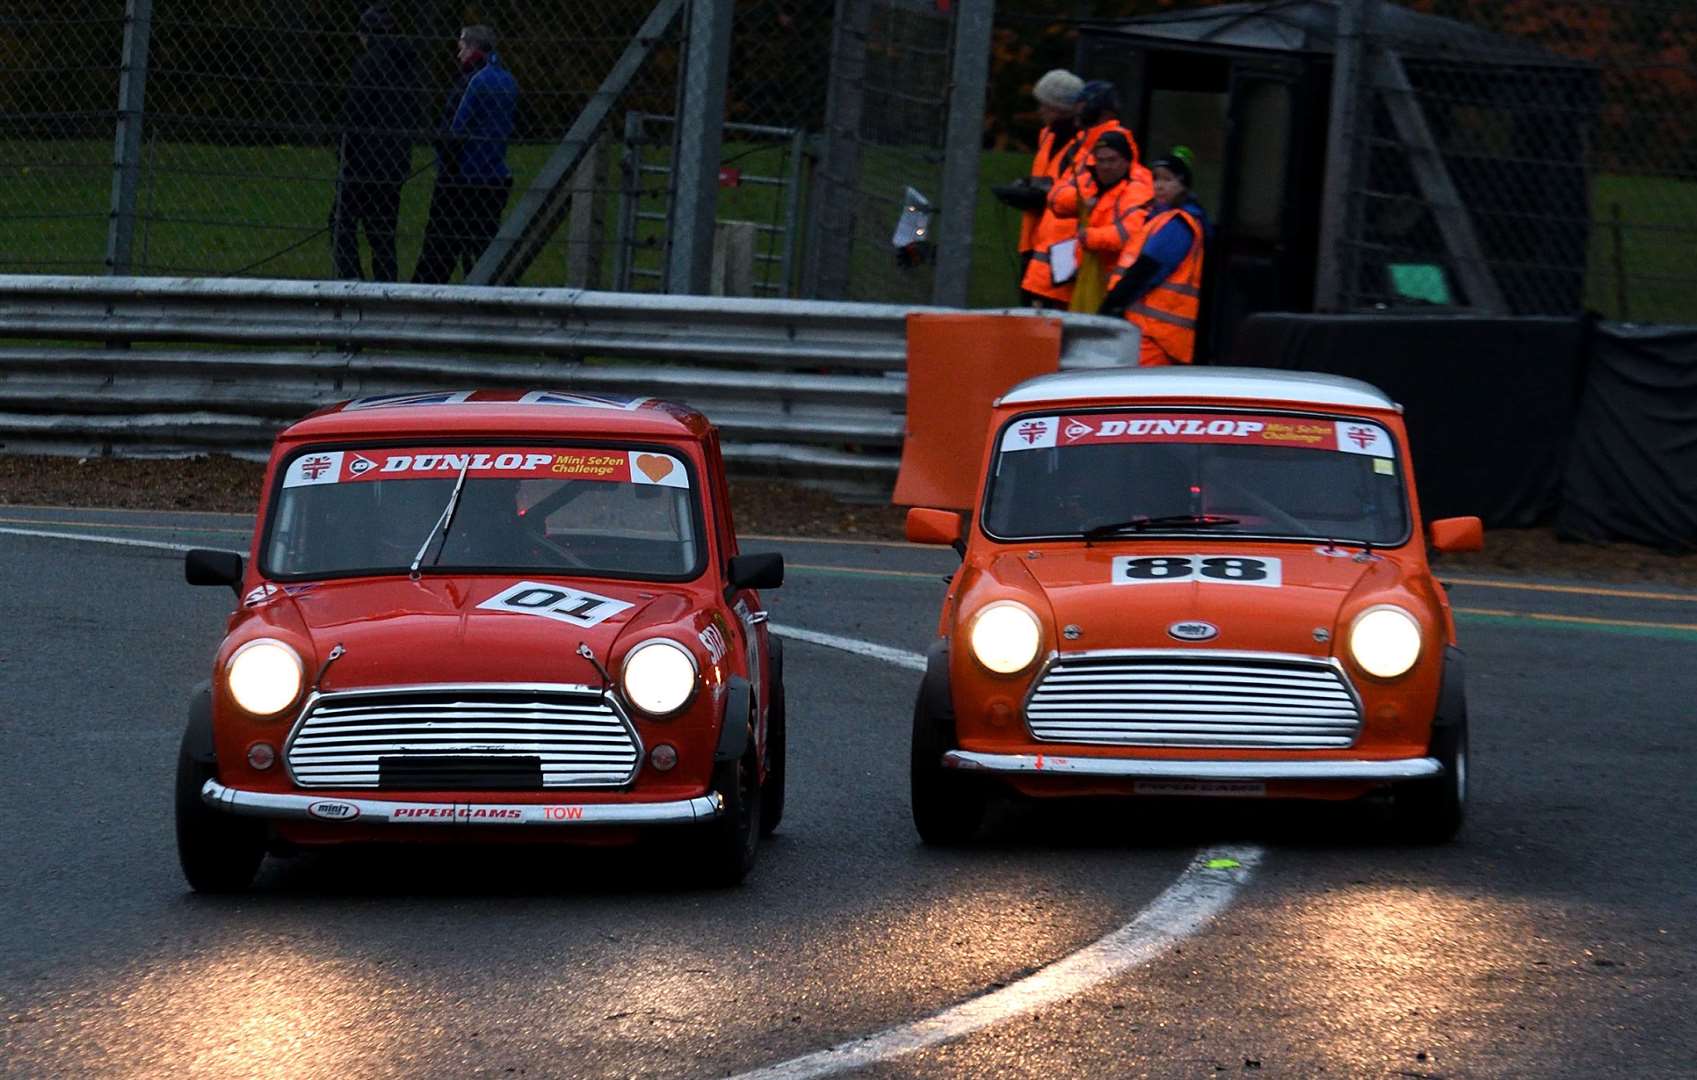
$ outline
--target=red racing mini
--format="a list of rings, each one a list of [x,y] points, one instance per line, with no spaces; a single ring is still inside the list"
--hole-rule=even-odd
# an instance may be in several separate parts
[[[1401,408],[1367,383],[1330,376],[1229,368],[1067,372],[1026,381],[997,400],[982,468],[977,513],[966,526],[954,511],[916,507],[907,519],[910,540],[958,545],[964,562],[952,581],[916,708],[912,756],[912,806],[918,830],[929,843],[961,842],[977,830],[988,798],[999,789],[1035,796],[1099,795],[1349,799],[1388,789],[1396,827],[1409,840],[1446,840],[1461,824],[1466,797],[1468,740],[1462,657],[1447,596],[1429,569],[1426,548],[1473,551],[1483,544],[1478,517],[1421,523]]]
[[[646,830],[669,828],[705,880],[726,885],[742,879],[783,811],[785,732],[781,645],[768,632],[757,590],[782,584],[782,556],[739,553],[716,431],[700,413],[668,404],[559,393],[473,391],[364,398],[319,411],[280,433],[271,455],[249,556],[195,549],[185,559],[190,584],[232,586],[239,600],[207,683],[195,691],[179,760],[175,817],[182,870],[197,891],[246,889],[267,852],[352,842],[506,840],[630,841]]]

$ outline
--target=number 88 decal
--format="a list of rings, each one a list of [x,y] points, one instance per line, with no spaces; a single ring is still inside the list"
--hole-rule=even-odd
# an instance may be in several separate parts
[[[1112,567],[1112,583],[1118,585],[1142,585],[1183,582],[1195,582],[1204,584],[1243,585],[1277,588],[1283,583],[1281,559],[1197,554],[1134,557],[1128,556],[1115,557]]]

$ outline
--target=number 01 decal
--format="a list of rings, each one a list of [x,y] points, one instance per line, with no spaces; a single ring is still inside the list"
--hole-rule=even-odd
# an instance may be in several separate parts
[[[1115,557],[1112,566],[1112,583],[1116,585],[1145,585],[1167,583],[1194,582],[1205,584],[1241,585],[1278,588],[1282,583],[1281,559],[1197,554],[1133,557],[1127,556]]]
[[[592,627],[633,606],[627,602],[553,584],[529,581],[522,581],[500,592],[476,606],[483,609],[538,616],[580,627]]]

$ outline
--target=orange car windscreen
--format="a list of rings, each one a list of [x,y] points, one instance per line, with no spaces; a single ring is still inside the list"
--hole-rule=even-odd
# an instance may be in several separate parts
[[[1150,533],[1231,533],[1273,538],[1352,540],[1386,547],[1406,540],[1409,517],[1398,449],[1389,430],[1369,420],[1256,412],[1150,411],[1117,410],[1016,416],[1000,430],[983,512],[983,527],[994,537],[1010,539]]]
[[[698,574],[703,558],[701,515],[693,472],[681,457],[656,449],[616,447],[418,445],[307,450],[287,461],[266,529],[265,572],[278,577],[325,576],[409,570],[416,559],[421,572],[456,570],[513,570],[621,577],[688,578]]]

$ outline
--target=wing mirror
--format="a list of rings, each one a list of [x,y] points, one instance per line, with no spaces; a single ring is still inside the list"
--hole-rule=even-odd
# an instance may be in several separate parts
[[[1481,519],[1474,516],[1441,519],[1431,522],[1429,529],[1432,546],[1439,552],[1453,553],[1472,552],[1483,550],[1484,544],[1483,529]]]
[[[191,549],[186,553],[184,566],[185,580],[192,585],[227,585],[239,596],[243,573],[243,560],[241,555],[231,552],[209,549]]]
[[[905,528],[907,540],[914,543],[950,546],[964,558],[965,550],[961,517],[957,512],[931,508],[914,507],[908,511]]]
[[[744,589],[769,589],[781,587],[784,579],[784,559],[780,553],[763,553],[733,556],[729,561],[727,568],[727,590]]]

